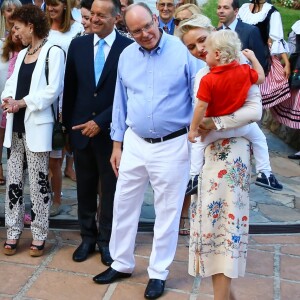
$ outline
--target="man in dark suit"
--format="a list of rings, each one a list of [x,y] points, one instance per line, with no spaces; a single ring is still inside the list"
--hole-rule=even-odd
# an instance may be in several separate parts
[[[63,122],[69,134],[70,142],[74,152],[74,158],[77,181],[78,215],[82,242],[73,255],[73,260],[79,262],[86,260],[89,254],[95,251],[95,245],[98,245],[102,263],[109,266],[112,262],[108,246],[111,234],[113,203],[116,181],[110,162],[110,157],[112,150],[112,142],[110,136],[110,129],[118,60],[121,53],[132,41],[121,35],[113,28],[120,14],[120,0],[95,0],[92,5],[91,12],[91,23],[93,34],[77,38],[72,41],[69,48],[66,66],[63,105]],[[97,195],[99,179],[101,188],[99,228],[97,229],[95,218],[97,209]]]
[[[33,4],[39,7],[44,11],[46,11],[46,3],[42,0],[20,0],[20,1],[23,5],[28,4]]]
[[[223,25],[217,29],[230,29],[236,31],[242,43],[242,49],[249,49],[253,51],[264,70],[266,74],[268,70],[268,50],[265,46],[258,28],[250,24],[244,23],[240,20],[236,18],[239,8],[239,0],[218,0],[217,14],[220,22]]]

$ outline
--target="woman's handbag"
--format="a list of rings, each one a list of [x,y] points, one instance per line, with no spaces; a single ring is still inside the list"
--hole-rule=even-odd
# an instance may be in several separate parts
[[[300,89],[300,53],[298,52],[297,52],[290,55],[290,64],[292,72],[291,73],[289,81],[291,89]]]
[[[64,126],[62,124],[56,116],[53,105],[52,103],[51,107],[54,119],[54,123],[52,137],[52,149],[55,150],[61,150],[64,148],[66,141],[66,134]],[[49,62],[49,52],[50,50],[53,46],[49,48],[46,56],[45,71],[47,86],[48,84]],[[57,108],[57,117],[59,114],[59,112]],[[58,46],[57,46],[57,47],[61,48]],[[59,101],[59,99],[56,100]]]

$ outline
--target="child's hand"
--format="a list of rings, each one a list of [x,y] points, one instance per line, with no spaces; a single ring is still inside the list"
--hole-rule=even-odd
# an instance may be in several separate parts
[[[241,52],[246,56],[246,58],[250,60],[251,63],[252,61],[252,60],[256,58],[256,57],[253,51],[249,49],[245,49]]]
[[[199,127],[198,132],[200,137],[202,138],[200,139],[202,143],[203,142],[204,142],[205,137],[209,134],[211,130],[209,130],[203,129]]]
[[[190,130],[188,134],[188,138],[191,143],[193,143],[197,142],[196,138],[200,136],[199,135],[198,130]]]

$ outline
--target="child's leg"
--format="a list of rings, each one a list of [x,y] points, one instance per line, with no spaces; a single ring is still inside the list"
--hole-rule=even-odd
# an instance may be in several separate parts
[[[248,139],[252,143],[253,147],[253,152],[256,162],[256,173],[263,172],[268,178],[272,172],[272,170],[270,164],[268,148],[266,138],[264,134],[257,124],[252,122],[249,126],[249,131],[244,137]]]
[[[202,142],[199,140],[198,139],[196,143],[192,143],[191,148],[191,160],[190,175],[192,176],[199,175],[200,171],[201,169],[202,171],[204,157],[204,153],[205,147],[208,145],[204,142]]]
[[[249,130],[248,127],[250,125],[246,125],[241,127],[233,129],[219,131],[213,130],[212,129],[209,133],[205,138],[204,141],[200,141],[192,144],[191,153],[191,167],[190,174],[193,175],[197,175],[201,173],[204,161],[204,153],[205,149],[209,144],[218,140],[219,139],[244,136]]]

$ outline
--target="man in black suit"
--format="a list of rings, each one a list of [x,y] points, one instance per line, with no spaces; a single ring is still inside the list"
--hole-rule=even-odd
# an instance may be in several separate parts
[[[20,0],[20,1],[23,5],[28,4],[33,4],[39,7],[44,11],[46,11],[46,3],[42,0]]]
[[[110,162],[110,157],[112,150],[112,142],[110,136],[110,129],[118,60],[121,53],[132,41],[121,35],[113,28],[120,14],[120,0],[95,0],[92,5],[91,12],[91,23],[93,34],[83,36],[75,39],[71,42],[68,53],[66,66],[63,105],[63,122],[69,134],[70,144],[73,149],[77,183],[78,213],[82,242],[73,255],[73,261],[80,262],[86,260],[89,254],[95,251],[95,245],[98,245],[102,263],[109,266],[112,262],[108,246],[111,234],[113,203],[116,181]],[[101,187],[99,228],[97,229],[95,218],[97,209],[97,195],[99,179]]]
[[[240,20],[236,18],[239,8],[239,0],[218,0],[217,14],[220,22],[223,25],[217,29],[230,29],[236,31],[242,43],[242,49],[248,49],[252,50],[255,54],[258,60],[262,66],[266,74],[268,70],[268,54],[269,50],[265,46],[258,28],[250,24],[244,23]]]

